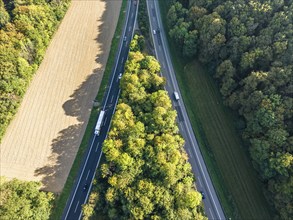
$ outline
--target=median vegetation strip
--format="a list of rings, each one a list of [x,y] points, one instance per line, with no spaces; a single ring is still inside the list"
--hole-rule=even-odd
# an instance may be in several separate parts
[[[178,52],[178,49],[168,36],[169,46],[172,57],[173,64],[179,84],[190,119],[210,174],[227,217],[238,218],[244,218],[270,219],[272,213],[268,204],[264,197],[263,192],[264,188],[251,164],[244,146],[236,129],[235,121],[237,121],[229,110],[223,106],[221,96],[218,88],[206,69],[202,67],[199,63],[190,59],[183,59]],[[160,1],[162,17],[165,27],[167,23],[166,19],[169,6],[167,1]],[[166,27],[166,33],[169,32]]]
[[[111,128],[106,139],[103,144],[103,150],[106,160],[98,171],[97,180],[94,184],[92,193],[88,204],[83,207],[83,212],[87,219],[96,214],[103,214],[110,219],[194,219],[202,220],[207,219],[203,214],[202,195],[194,189],[194,177],[186,154],[183,148],[185,142],[178,133],[178,128],[176,122],[176,111],[172,108],[172,104],[168,94],[164,89],[165,79],[159,76],[160,66],[158,62],[154,57],[140,53],[142,43],[132,43],[143,39],[136,36],[131,44],[135,50],[130,52],[125,67],[125,71],[120,82],[121,94],[112,122]]]
[[[89,144],[90,139],[92,135],[94,128],[100,109],[99,107],[93,107],[90,116],[86,130],[77,154],[69,174],[65,185],[62,192],[55,202],[50,219],[54,220],[56,219],[60,219],[62,215],[67,201],[70,195],[72,189],[82,161],[84,157],[84,153],[85,153]],[[115,61],[116,54],[118,50],[119,43],[123,28],[126,16],[125,12],[127,4],[127,0],[123,0],[115,33],[112,40],[111,47],[108,59],[102,80],[96,99],[97,102],[101,103],[109,81]]]
[[[139,2],[138,15],[138,19],[137,17],[139,28],[140,29],[142,36],[143,34],[145,38],[149,38],[149,21],[147,9],[146,2],[146,0],[140,0]]]

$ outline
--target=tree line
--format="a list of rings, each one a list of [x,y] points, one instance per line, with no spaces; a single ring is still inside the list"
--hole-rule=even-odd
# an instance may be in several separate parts
[[[242,135],[244,140],[249,143],[249,150],[254,166],[258,171],[269,192],[269,200],[274,206],[282,219],[290,219],[293,215],[292,199],[293,195],[293,103],[293,0],[273,0],[266,1],[260,0],[236,0],[232,1],[216,0],[207,1],[203,0],[173,0],[168,13],[168,20],[169,34],[178,47],[184,57],[196,58],[208,66],[220,86],[220,91],[226,104],[236,111],[245,123],[242,129]]]
[[[6,129],[16,112],[24,95],[29,83],[41,62],[43,58],[46,49],[53,35],[65,13],[69,5],[70,0],[16,0],[6,1],[0,0],[0,142]]]
[[[139,28],[143,36],[145,36],[147,38],[149,35],[149,19],[147,10],[146,1],[147,0],[140,0],[138,6],[138,17],[137,17]]]
[[[51,209],[53,205],[54,198],[53,193],[48,192],[48,193],[40,191],[39,189],[41,185],[39,182],[31,182],[22,181],[15,179],[9,181],[2,177],[0,177],[0,212],[1,220],[24,219],[42,220],[49,219]]]
[[[134,47],[138,49],[130,52],[126,64],[124,74],[120,82],[121,94],[107,139],[103,142],[103,152],[105,156],[105,162],[98,171],[97,178],[94,183],[94,189],[89,198],[89,203],[83,207],[84,220],[95,214],[99,215],[103,214],[106,218],[114,219],[207,219],[204,215],[203,211],[201,194],[195,190],[195,180],[184,147],[184,141],[178,133],[178,128],[176,124],[176,111],[172,109],[172,103],[167,93],[164,89],[165,79],[158,75],[160,70],[160,65],[154,57],[140,53],[141,47]],[[142,41],[142,37],[134,37],[134,41]],[[142,45],[138,42],[131,43],[135,45]]]

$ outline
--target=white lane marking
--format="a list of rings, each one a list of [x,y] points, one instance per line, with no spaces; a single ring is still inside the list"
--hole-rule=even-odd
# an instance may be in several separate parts
[[[91,144],[90,149],[87,156],[84,167],[83,168],[77,184],[72,198],[66,214],[64,219],[67,219],[68,214],[74,200],[77,190],[81,180],[82,176],[88,160],[89,158],[90,153],[92,149],[92,147],[96,137],[96,135],[95,135]]]
[[[95,176],[96,172],[98,166],[102,155],[102,151],[101,151],[98,162],[96,166],[96,168],[94,174],[90,183],[90,186],[88,192],[87,190],[87,195],[85,199],[85,204],[87,200],[89,195],[92,184],[92,182]],[[131,4],[129,4],[129,13],[127,14],[126,25],[128,22],[130,12],[130,8]],[[116,100],[115,109],[116,107],[118,102],[120,91],[120,89],[119,88],[118,95]],[[108,92],[105,104],[103,108],[104,111],[106,106],[106,105],[108,98],[108,97],[110,93]],[[138,11],[136,8],[136,10],[134,24],[136,23]],[[120,49],[118,55],[119,58],[122,48],[122,44],[120,44]],[[118,63],[117,61],[114,71],[115,73],[117,68]],[[114,76],[113,75],[110,87],[111,88],[114,78]],[[80,220],[82,215],[82,213],[81,211],[78,220]],[[134,32],[134,27],[133,29],[131,38],[133,38]],[[127,28],[124,28],[124,32],[123,36],[125,35],[126,29]],[[110,128],[110,125],[107,132],[107,135]],[[67,216],[69,214],[67,213],[65,218],[65,220]],[[129,53],[129,50],[128,51]],[[72,205],[72,202],[71,203]],[[69,213],[69,210],[68,211]]]
[[[103,152],[101,150],[100,155],[98,161],[98,162],[95,169],[94,174],[90,182],[89,191],[88,189],[87,195],[85,200],[85,204],[87,200],[89,195],[93,180],[96,174],[97,168],[100,162],[101,157]],[[121,90],[119,88],[118,93],[118,95],[116,100],[115,107],[116,107],[118,102],[119,96]],[[109,125],[106,135],[107,133],[106,137],[106,139],[109,132],[110,128],[110,127]],[[81,219],[82,213],[82,211],[79,216],[78,220]]]
[[[187,149],[189,158],[192,158],[192,154],[189,149],[188,147]]]
[[[199,158],[198,153],[195,148],[191,134],[189,129],[187,129],[188,135],[192,143],[192,148],[194,149],[195,153],[200,169],[201,172],[203,176],[210,195],[212,195],[211,190],[208,184],[206,176],[203,170],[202,164],[200,162]],[[172,72],[174,72],[172,68],[169,68],[169,72],[174,74],[170,74],[172,83],[175,88],[179,91],[178,86],[178,85],[174,83],[173,78],[175,74]],[[213,196],[211,196],[211,198],[213,202],[213,204],[219,218],[221,217],[219,213],[219,211],[216,205],[216,203]],[[154,1],[154,4],[156,12],[158,15],[158,20],[160,20],[161,21],[157,23],[159,23],[162,24],[160,15],[157,10],[157,1]],[[171,66],[169,62],[169,56],[167,59],[167,54],[165,50],[165,49],[163,49],[164,53],[168,66],[168,67],[172,67]],[[164,47],[165,48],[167,48],[164,39],[165,39],[164,34],[160,35],[164,38],[162,38],[162,43]],[[186,126],[189,128],[191,128],[190,122],[187,122]],[[155,49],[156,57],[158,57],[157,54],[156,47],[154,47]],[[149,9],[148,4],[148,0],[147,2],[147,6]],[[154,42],[154,39],[153,40]]]
[[[197,179],[199,183],[200,187],[202,187],[202,182],[199,176],[198,175]]]
[[[111,98],[111,104],[113,102],[114,96],[113,94]]]
[[[212,217],[212,219],[215,219],[211,210],[211,208],[209,208],[210,213]]]
[[[87,200],[90,192],[91,190],[93,180],[96,174],[97,169],[100,162],[101,157],[103,152],[101,150],[100,155],[95,169],[94,174],[90,182],[89,190],[88,191],[84,202],[85,204]],[[82,215],[82,211],[79,216],[78,220],[80,220]],[[107,132],[107,134],[110,128],[110,125]],[[118,93],[119,95],[120,91],[120,89]]]
[[[125,36],[126,31],[129,18],[131,4],[129,4],[128,8],[128,12],[125,25],[124,31],[122,36]],[[103,110],[105,110],[108,99],[109,94],[111,93],[109,92],[108,93],[105,101],[104,107],[103,105]],[[115,74],[112,74],[112,77],[111,82],[109,88],[109,90],[108,91],[111,91],[111,89],[113,82]],[[120,45],[118,56],[119,59],[121,52],[123,44],[122,42]],[[118,63],[117,61],[114,69],[114,73],[115,73],[118,65]],[[133,38],[134,28],[133,30],[132,36]],[[136,14],[137,16],[137,12],[136,10]],[[135,19],[136,21],[136,18]]]
[[[75,208],[74,213],[76,213],[79,203],[79,200]]]
[[[87,180],[90,172],[90,168],[87,174],[86,179]]]
[[[183,130],[183,127],[181,123],[179,123],[180,130]]]
[[[107,120],[107,116],[104,121],[104,125],[102,126],[105,126]]]
[[[99,142],[98,142],[95,152],[97,152],[99,146]]]

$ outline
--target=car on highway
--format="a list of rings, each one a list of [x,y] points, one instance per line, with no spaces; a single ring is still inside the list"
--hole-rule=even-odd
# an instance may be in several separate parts
[[[153,30],[153,34],[155,35],[156,34],[156,30]]]
[[[180,99],[179,96],[178,92],[174,91],[174,96],[176,101],[178,101]]]
[[[127,38],[125,35],[123,41],[126,42]]]
[[[84,184],[83,191],[86,191],[88,188],[88,184]]]
[[[119,73],[118,78],[119,79],[123,78],[122,77],[122,73]]]
[[[205,195],[203,191],[200,191],[201,195],[202,195],[202,199],[205,199]]]

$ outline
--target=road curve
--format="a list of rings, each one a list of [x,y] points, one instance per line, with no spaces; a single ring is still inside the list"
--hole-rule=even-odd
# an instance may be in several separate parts
[[[105,139],[110,128],[111,120],[117,104],[120,92],[119,83],[119,74],[124,72],[124,67],[129,51],[129,44],[133,36],[136,18],[137,16],[137,4],[134,4],[133,1],[128,1],[126,14],[127,12],[126,22],[124,26],[123,36],[121,36],[118,54],[116,55],[116,59],[115,67],[112,71],[112,75],[106,95],[104,97],[102,106],[104,111],[106,112],[100,134],[99,136],[93,134],[87,151],[82,163],[81,167],[70,196],[65,207],[62,218],[64,220],[79,220],[82,216],[82,205],[86,203],[91,190],[93,180],[102,155],[102,144]]]
[[[206,214],[209,219],[225,219],[225,216],[216,193],[202,156],[197,142],[186,110],[182,99],[170,57],[170,55],[164,30],[157,0],[147,0],[147,8],[149,16],[150,26],[156,56],[161,65],[161,73],[166,79],[166,84],[165,88],[168,92],[172,100],[174,108],[176,109],[178,116],[178,123],[180,132],[185,140],[185,148],[189,156],[189,162],[191,163],[194,174],[196,178],[196,186],[198,191],[204,192],[205,196],[203,200]],[[175,101],[174,91],[178,92],[180,99]]]

